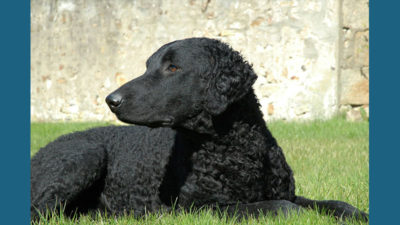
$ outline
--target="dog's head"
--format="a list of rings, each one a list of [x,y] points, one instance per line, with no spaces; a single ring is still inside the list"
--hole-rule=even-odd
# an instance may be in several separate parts
[[[181,127],[207,133],[207,129],[212,125],[211,118],[224,112],[228,106],[239,99],[252,90],[251,85],[256,81],[256,76],[251,66],[245,61],[238,52],[233,50],[227,45],[217,40],[202,38],[192,38],[172,42],[163,46],[152,55],[146,62],[146,72],[141,76],[125,84],[105,98],[107,103],[119,120],[129,123],[154,127],[162,126]]]

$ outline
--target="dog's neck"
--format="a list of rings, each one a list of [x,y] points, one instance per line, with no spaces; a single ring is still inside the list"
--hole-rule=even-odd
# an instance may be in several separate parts
[[[250,127],[255,126],[261,126],[266,128],[264,118],[263,120],[263,115],[260,109],[260,106],[256,97],[253,91],[251,91],[243,97],[237,101],[228,106],[228,107],[222,114],[212,117],[213,127],[215,131],[218,136],[223,135],[228,131],[235,130],[235,126],[237,123],[246,124],[250,126]]]
[[[263,118],[263,115],[260,109],[260,105],[256,96],[252,90],[237,101],[228,106],[228,108],[221,114],[214,116],[203,112],[201,115],[191,121],[192,125],[190,127],[201,130],[183,129],[177,129],[179,133],[188,138],[196,141],[217,140],[226,140],[235,136],[231,134],[237,133],[246,132],[243,128],[245,127],[258,130],[271,144],[275,145],[277,143],[269,131]]]

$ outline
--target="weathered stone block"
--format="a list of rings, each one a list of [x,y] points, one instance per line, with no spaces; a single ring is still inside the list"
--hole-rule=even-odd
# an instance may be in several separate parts
[[[341,76],[341,95],[340,103],[344,105],[364,105],[369,104],[369,80],[361,74],[361,69],[343,69]]]
[[[346,118],[348,121],[352,121],[352,122],[356,121],[367,120],[369,119],[369,107],[367,106],[363,106],[361,107],[357,107],[351,108],[347,111],[346,112]]]
[[[369,1],[367,0],[343,0],[342,4],[343,18],[343,26],[352,29],[365,29],[369,28]]]
[[[356,32],[354,36],[354,49],[353,53],[354,55],[354,66],[364,66],[369,65],[369,30],[365,31]]]

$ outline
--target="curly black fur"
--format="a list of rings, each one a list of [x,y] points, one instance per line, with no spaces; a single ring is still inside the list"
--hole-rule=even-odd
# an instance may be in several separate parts
[[[111,109],[119,119],[126,122],[146,126],[104,127],[62,136],[42,149],[32,159],[31,186],[31,213],[33,217],[47,208],[59,207],[62,203],[67,205],[67,212],[85,212],[95,209],[106,210],[117,214],[132,210],[138,215],[165,207],[169,207],[175,203],[183,207],[211,205],[218,205],[231,212],[233,207],[242,212],[275,211],[282,209],[298,209],[302,206],[307,207],[325,207],[329,210],[334,211],[336,216],[349,216],[353,214],[364,218],[368,216],[345,202],[333,201],[317,201],[295,196],[295,184],[292,171],[286,161],[283,152],[268,129],[265,122],[252,86],[257,77],[249,63],[245,61],[239,53],[220,41],[204,38],[191,38],[170,43],[162,47],[150,57],[146,63],[147,69],[145,74],[127,83],[108,96],[106,100]]]

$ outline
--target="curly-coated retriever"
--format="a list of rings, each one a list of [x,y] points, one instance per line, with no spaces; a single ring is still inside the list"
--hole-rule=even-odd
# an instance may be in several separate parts
[[[302,207],[325,209],[338,217],[356,216],[368,220],[368,215],[346,203],[338,201],[316,201],[295,195],[295,184],[292,171],[285,159],[283,152],[268,129],[265,122],[252,86],[257,77],[250,64],[245,61],[239,53],[220,41],[206,38],[191,38],[165,44],[147,60],[145,74],[127,83],[109,95],[105,100],[120,121],[143,126],[114,126],[98,128],[66,135],[59,138],[40,150],[31,160],[31,214],[34,218],[38,213],[64,205],[66,213],[77,212],[81,213],[93,210],[105,210],[112,213],[119,214],[133,210],[135,215],[170,207],[176,203],[184,208],[194,206],[217,205],[231,212],[236,209],[240,213],[275,212],[279,209],[286,211],[290,209],[298,210]]]

